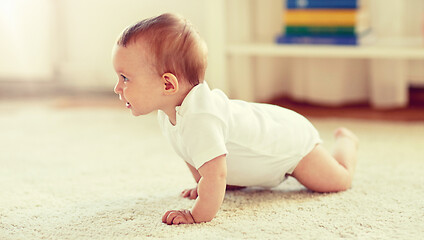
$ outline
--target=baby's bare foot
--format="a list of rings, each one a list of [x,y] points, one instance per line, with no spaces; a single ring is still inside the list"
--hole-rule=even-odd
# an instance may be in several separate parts
[[[359,140],[358,138],[353,132],[346,128],[342,127],[341,127],[337,129],[336,130],[334,134],[334,135],[336,139],[341,138],[348,138],[353,141],[357,149],[359,144]]]

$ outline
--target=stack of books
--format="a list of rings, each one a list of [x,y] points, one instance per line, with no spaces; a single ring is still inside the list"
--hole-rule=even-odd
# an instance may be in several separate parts
[[[364,37],[370,34],[370,23],[368,7],[361,3],[360,5],[360,0],[286,0],[286,9],[283,15],[283,33],[276,38],[276,42],[282,44],[320,44],[343,45],[360,45]]]

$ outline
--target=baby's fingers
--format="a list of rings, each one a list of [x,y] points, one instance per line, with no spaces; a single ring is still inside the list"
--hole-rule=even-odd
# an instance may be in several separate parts
[[[165,223],[167,222],[167,219],[168,215],[173,211],[168,211],[163,215],[162,220],[162,222]]]
[[[191,190],[187,189],[183,191],[182,190],[181,196],[185,198],[190,196],[190,191]]]
[[[164,215],[163,222],[169,225],[172,225],[174,220],[180,213],[174,210],[170,211],[169,211]],[[165,216],[166,214],[166,218]]]
[[[185,221],[185,218],[183,216],[179,215],[177,216],[173,219],[172,224],[177,225],[187,223],[187,221]]]
[[[197,198],[198,194],[197,193],[197,189],[192,189],[190,192],[190,194],[189,199],[193,199],[192,200]]]
[[[184,198],[188,198],[194,200],[192,199],[196,199],[198,195],[197,192],[197,188],[192,188],[194,189],[187,189],[181,192],[181,196]]]

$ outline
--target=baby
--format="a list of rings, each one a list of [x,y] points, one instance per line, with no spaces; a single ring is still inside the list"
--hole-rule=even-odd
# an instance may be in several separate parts
[[[180,16],[172,14],[164,14],[157,17],[143,20],[125,29],[118,39],[113,51],[113,66],[119,78],[114,91],[131,111],[134,116],[144,115],[158,110],[158,120],[163,133],[170,142],[178,155],[185,161],[197,183],[197,188],[183,190],[182,197],[196,199],[192,210],[172,210],[165,213],[162,218],[163,222],[169,224],[186,224],[212,221],[222,204],[227,188],[256,186],[270,188],[277,186],[284,181],[287,176],[292,176],[307,188],[317,192],[335,192],[350,189],[355,169],[358,141],[356,136],[346,128],[340,128],[335,131],[336,143],[332,154],[323,148],[318,132],[306,118],[290,110],[277,106],[228,99],[222,91],[210,89],[204,79],[207,62],[207,46],[189,22]]]

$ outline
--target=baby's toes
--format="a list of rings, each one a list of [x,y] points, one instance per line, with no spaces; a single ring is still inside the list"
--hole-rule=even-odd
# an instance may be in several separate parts
[[[336,130],[334,134],[335,138],[345,137],[350,138],[358,147],[359,141],[359,140],[357,136],[350,130],[346,128],[342,127],[341,127],[337,129]]]

